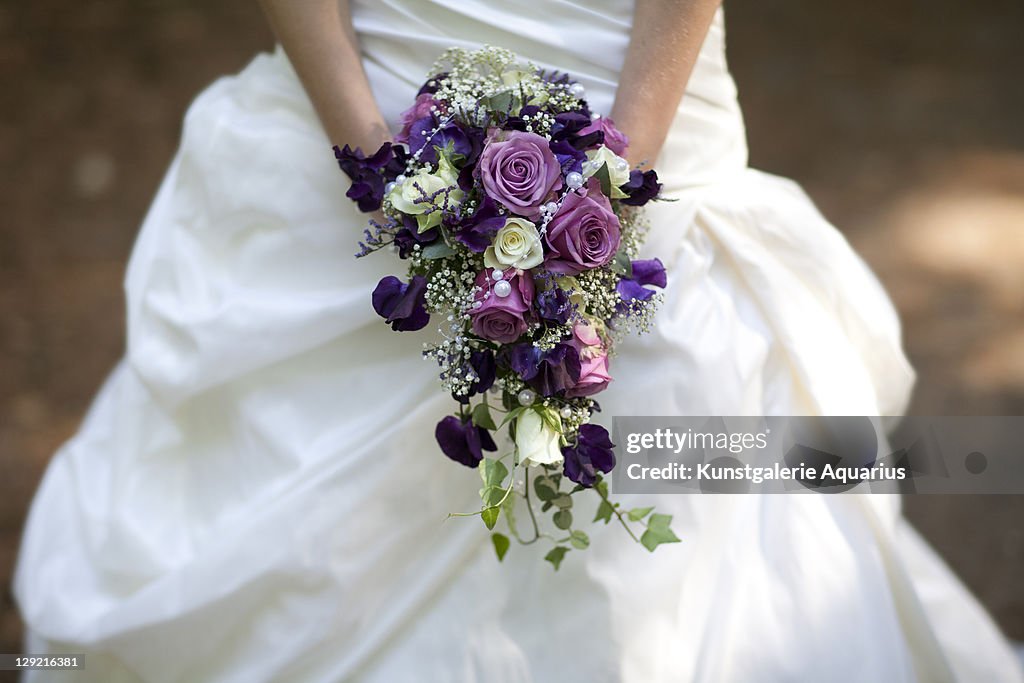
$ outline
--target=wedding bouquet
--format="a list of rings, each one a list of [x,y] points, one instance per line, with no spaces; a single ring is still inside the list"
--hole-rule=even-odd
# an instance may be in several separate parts
[[[624,157],[628,141],[611,120],[590,112],[582,85],[564,75],[517,63],[511,51],[490,47],[476,51],[454,48],[445,52],[402,119],[402,131],[370,156],[348,146],[334,151],[341,168],[352,180],[347,195],[365,212],[379,212],[365,233],[359,257],[390,245],[409,266],[406,281],[390,275],[379,282],[372,294],[373,309],[396,331],[420,331],[433,316],[441,318],[439,342],[425,344],[424,355],[437,361],[443,386],[459,405],[456,413],[442,418],[434,433],[442,451],[454,461],[481,471],[481,510],[457,515],[479,515],[492,531],[503,512],[511,534],[525,544],[546,536],[556,545],[545,557],[557,568],[569,549],[589,546],[588,534],[574,526],[573,495],[592,488],[601,498],[594,522],[616,519],[652,552],[659,544],[678,541],[669,526],[672,517],[644,508],[624,510],[610,500],[604,477],[616,464],[608,431],[589,420],[598,406],[593,397],[610,383],[609,356],[623,333],[648,329],[667,278],[660,260],[635,260],[646,228],[640,207],[658,196],[661,188],[654,170],[632,169]],[[534,532],[525,539],[517,529],[514,502],[523,497]],[[494,459],[483,454],[499,450],[491,432],[507,426],[511,452]],[[535,498],[542,512],[552,512],[553,532],[542,531],[534,509]],[[509,537],[495,531],[491,537],[500,560],[510,547]],[[630,525],[643,525],[639,540]]]

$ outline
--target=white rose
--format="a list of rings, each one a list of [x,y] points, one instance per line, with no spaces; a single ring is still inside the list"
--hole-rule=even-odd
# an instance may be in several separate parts
[[[561,435],[536,409],[527,409],[516,419],[516,445],[518,461],[525,466],[533,465],[556,464],[561,463],[563,459],[560,446]],[[550,415],[560,423],[557,413],[550,411]]]
[[[457,185],[458,174],[447,159],[441,154],[436,172],[431,173],[424,169],[409,177],[401,184],[394,187],[388,195],[388,199],[395,209],[405,214],[416,216],[419,233],[441,224],[442,212],[448,210],[463,199],[464,193]],[[424,198],[439,193],[431,202]],[[440,192],[446,188],[452,188],[449,193]],[[431,209],[441,209],[428,212]]]
[[[617,155],[603,144],[599,149],[587,151],[588,163],[583,166],[583,177],[589,178],[598,172],[607,163],[609,177],[612,188],[611,198],[620,198],[627,196],[618,188],[629,181],[630,169],[628,162],[623,158]]]
[[[509,218],[495,236],[492,246],[487,247],[484,253],[484,263],[488,268],[505,270],[510,267],[525,270],[539,265],[544,260],[543,245],[535,225],[526,219],[518,218]]]

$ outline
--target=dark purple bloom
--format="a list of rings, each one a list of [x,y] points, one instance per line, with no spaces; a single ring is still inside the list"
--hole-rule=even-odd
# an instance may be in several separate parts
[[[435,133],[431,132],[435,126],[433,117],[427,117],[411,123],[408,141],[410,152],[414,154],[422,149],[419,159],[422,163],[437,164],[438,149],[447,150],[451,153],[469,157],[474,149],[473,142],[460,126],[453,122],[449,123]]]
[[[388,276],[381,279],[372,294],[373,309],[390,324],[395,331],[413,331],[421,329],[429,322],[429,316],[425,308],[426,278],[417,274],[408,284],[393,276]]]
[[[622,300],[627,303],[633,300],[648,301],[654,294],[654,290],[648,288],[649,286],[664,288],[667,284],[667,278],[664,266],[660,260],[656,259],[632,261],[632,276],[628,278],[621,278],[616,287],[618,293]]]
[[[576,444],[562,448],[564,459],[564,472],[567,478],[585,487],[592,487],[596,482],[598,472],[609,473],[615,466],[614,446],[605,428],[595,424],[585,424],[580,426]]]
[[[467,366],[476,374],[477,379],[470,388],[468,395],[453,395],[454,399],[464,404],[468,403],[470,397],[488,390],[493,384],[496,378],[496,362],[494,353],[489,349],[482,349],[471,352]]]
[[[564,141],[577,150],[584,150],[597,147],[604,142],[604,131],[597,129],[591,129],[592,120],[590,116],[582,112],[564,112],[556,116],[551,131],[551,138],[552,142]]]
[[[545,397],[555,396],[576,385],[579,380],[581,369],[580,357],[576,349],[568,344],[561,343],[549,350],[543,351],[530,343],[515,345],[509,352],[509,364],[518,375],[532,388]]]
[[[623,204],[635,206],[642,206],[659,195],[662,186],[658,181],[657,173],[653,169],[648,171],[632,170],[630,174],[629,181],[619,188],[628,195],[621,200]]]
[[[404,214],[402,218],[403,226],[395,233],[394,243],[398,249],[400,259],[407,259],[412,252],[414,245],[418,244],[422,247],[435,242],[440,236],[440,231],[436,226],[420,233],[415,217]]]
[[[494,236],[505,224],[506,217],[498,213],[498,205],[489,197],[484,196],[474,213],[463,221],[464,227],[456,231],[455,237],[473,251],[479,253],[484,252],[492,243]]]
[[[372,156],[366,157],[360,148],[353,149],[346,145],[342,148],[334,147],[335,156],[341,169],[352,181],[346,196],[356,202],[362,212],[373,212],[380,208],[383,199],[385,184],[404,171],[407,156],[404,149],[385,142]]]
[[[573,172],[581,172],[582,166],[582,162],[587,159],[585,151],[576,148],[566,140],[553,141],[548,145],[560,165],[563,175]]]
[[[488,431],[473,424],[469,417],[460,420],[457,416],[447,416],[437,424],[435,431],[435,437],[441,449],[450,459],[472,468],[476,468],[483,456],[482,451],[496,451],[497,447]]]
[[[559,324],[565,324],[573,314],[575,307],[570,301],[568,292],[554,284],[551,288],[539,293],[536,297],[536,308],[540,317],[545,320]]]

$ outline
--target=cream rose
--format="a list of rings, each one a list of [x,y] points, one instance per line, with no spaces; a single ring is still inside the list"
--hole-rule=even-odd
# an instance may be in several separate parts
[[[628,162],[604,145],[595,150],[591,150],[586,153],[589,163],[583,166],[583,177],[588,178],[596,174],[603,165],[607,164],[611,188],[611,199],[622,198],[627,195],[619,187],[628,182],[630,177],[630,168]]]
[[[523,270],[530,269],[542,263],[544,256],[542,243],[535,225],[526,219],[518,218],[509,218],[495,236],[492,246],[487,247],[484,253],[484,263],[488,268],[504,270],[511,267]]]
[[[560,425],[560,419],[556,413],[548,409],[548,420],[535,409],[526,409],[516,420],[516,445],[518,462],[526,466],[534,465],[555,464],[563,462],[563,457],[560,446],[561,437],[560,430],[554,428],[550,422],[554,422]]]
[[[440,154],[437,171],[431,173],[424,169],[409,177],[402,183],[394,187],[388,195],[388,199],[396,210],[406,214],[416,216],[419,232],[423,232],[440,224],[443,211],[449,210],[463,199],[464,193],[458,186],[458,174],[446,157]],[[437,194],[430,202],[424,198]],[[447,193],[440,191],[451,188]]]

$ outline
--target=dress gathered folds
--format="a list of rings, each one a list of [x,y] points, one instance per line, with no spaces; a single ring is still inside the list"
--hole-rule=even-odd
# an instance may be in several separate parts
[[[557,573],[541,558],[548,548],[515,545],[500,564],[479,520],[445,519],[449,512],[479,509],[479,473],[446,460],[433,441],[434,423],[452,409],[417,334],[394,334],[373,312],[369,295],[379,278],[397,270],[392,258],[354,259],[366,220],[349,201],[326,134],[281,48],[208,87],[188,109],[179,149],[141,227],[126,274],[128,350],[102,387],[77,433],[56,454],[32,503],[13,588],[27,628],[25,651],[85,653],[84,670],[24,673],[24,681],[195,683],[611,682],[836,681],[867,682],[1022,681],[1013,652],[981,606],[900,515],[898,496],[862,495],[619,496],[624,505],[658,505],[682,541],[648,553],[615,525],[590,527],[591,549],[569,553]],[[643,254],[665,262],[669,284],[652,333],[626,339],[611,364],[614,381],[600,398],[603,422],[617,415],[900,415],[915,378],[901,348],[899,320],[879,282],[795,183],[748,168],[744,124],[726,61],[723,13],[718,10],[660,156],[654,163],[670,201],[648,204],[651,227]],[[436,58],[449,46],[501,45],[546,69],[567,72],[584,84],[592,110],[609,113],[630,36],[630,0],[357,0],[351,10],[371,87],[393,130]]]

